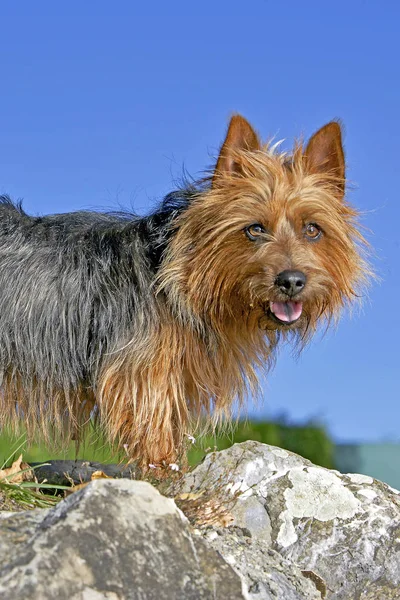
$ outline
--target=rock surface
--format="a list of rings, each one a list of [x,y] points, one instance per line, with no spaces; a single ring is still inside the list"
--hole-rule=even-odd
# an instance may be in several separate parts
[[[345,475],[312,465],[309,461],[287,451],[255,442],[244,442],[222,452],[210,454],[194,471],[164,490],[176,500],[166,498],[148,483],[142,481],[99,479],[73,494],[52,509],[18,513],[0,513],[0,599],[65,600],[237,600],[385,600],[400,599],[400,493],[384,484],[364,475]]]
[[[316,466],[301,457],[282,449],[253,442],[244,442],[222,452],[209,455],[182,483],[181,492],[195,495],[205,489],[214,502],[224,503],[231,516],[231,531],[239,529],[249,536],[248,553],[251,559],[251,569],[238,551],[234,552],[228,535],[214,525],[212,534],[209,527],[202,530],[204,538],[226,558],[231,557],[230,564],[245,577],[249,589],[256,585],[270,598],[271,581],[262,572],[262,559],[260,555],[267,547],[297,566],[320,590],[322,597],[332,600],[348,600],[353,597],[362,600],[389,600],[400,597],[400,493],[385,484],[364,475],[351,474],[345,475]]]
[[[45,481],[57,485],[71,485],[72,482],[75,485],[91,481],[93,474],[99,471],[103,472],[108,477],[118,478],[139,479],[140,475],[139,469],[134,465],[106,464],[92,461],[74,460],[49,460],[49,461],[37,463],[30,463],[30,466],[35,468],[35,476],[39,482]]]
[[[106,600],[128,599],[140,600],[203,599],[228,598],[234,600],[244,598],[241,580],[221,557],[200,539],[191,536],[187,521],[172,500],[162,497],[149,483],[124,480],[98,480],[61,502],[55,509],[6,515],[0,522],[0,598],[7,600]]]

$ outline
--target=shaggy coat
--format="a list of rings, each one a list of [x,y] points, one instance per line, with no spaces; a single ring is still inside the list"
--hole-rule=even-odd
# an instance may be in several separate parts
[[[358,292],[370,274],[359,250],[364,241],[357,227],[357,212],[344,200],[345,166],[339,124],[333,121],[317,132],[305,148],[299,143],[290,156],[269,145],[261,145],[258,136],[243,117],[234,116],[211,179],[168,195],[155,213],[142,218],[133,215],[80,212],[32,218],[6,196],[0,200],[0,362],[2,422],[15,424],[22,418],[31,434],[38,432],[46,438],[79,436],[82,425],[96,413],[110,440],[124,446],[129,456],[143,464],[165,465],[176,460],[185,435],[193,432],[197,422],[205,417],[215,421],[257,387],[256,368],[271,366],[279,339],[290,337],[306,342],[321,319],[328,323]],[[276,281],[288,271],[302,274],[305,285],[295,296]]]

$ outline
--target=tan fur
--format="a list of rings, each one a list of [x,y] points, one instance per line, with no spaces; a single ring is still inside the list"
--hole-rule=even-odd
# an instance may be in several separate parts
[[[279,340],[297,334],[301,345],[309,339],[321,318],[327,322],[336,318],[344,305],[354,299],[369,277],[369,270],[359,251],[364,241],[357,227],[357,212],[343,200],[344,166],[339,125],[333,122],[321,130],[323,139],[322,148],[316,135],[305,149],[298,143],[292,156],[278,152],[269,145],[257,147],[258,137],[242,117],[234,117],[214,172],[211,187],[202,193],[181,216],[158,278],[158,297],[165,298],[158,321],[163,324],[150,332],[140,353],[135,344],[103,373],[99,404],[110,437],[125,443],[131,456],[140,458],[143,465],[175,461],[186,433],[192,432],[203,416],[215,423],[223,415],[228,416],[235,400],[243,402],[248,392],[255,393],[257,389],[256,367],[269,368],[274,360],[274,351]],[[304,315],[294,327],[282,328],[270,320],[265,309],[274,293],[274,281],[277,273],[288,268],[302,270],[308,277],[307,288],[303,295]],[[267,223],[269,232],[263,245],[255,247],[244,236],[243,229],[252,222]],[[308,243],[302,235],[301,228],[309,220],[317,222],[326,232],[320,243]],[[338,155],[330,156],[331,146]]]

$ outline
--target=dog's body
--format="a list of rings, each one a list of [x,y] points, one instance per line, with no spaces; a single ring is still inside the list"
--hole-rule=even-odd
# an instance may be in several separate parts
[[[313,333],[319,320],[334,318],[369,274],[357,248],[363,240],[356,226],[356,212],[343,200],[345,175],[339,124],[331,122],[314,135],[305,150],[299,145],[290,157],[269,147],[262,147],[252,127],[239,115],[232,120],[211,181],[170,194],[155,213],[144,217],[83,212],[43,217],[30,217],[4,196],[0,205],[0,370],[2,377],[1,411],[4,423],[24,418],[29,430],[39,429],[46,437],[53,428],[74,436],[95,409],[111,440],[118,442],[143,465],[174,462],[185,434],[190,433],[192,419],[228,412],[234,401],[243,399],[249,386],[256,388],[255,367],[270,364],[279,339],[293,333],[304,342]]]

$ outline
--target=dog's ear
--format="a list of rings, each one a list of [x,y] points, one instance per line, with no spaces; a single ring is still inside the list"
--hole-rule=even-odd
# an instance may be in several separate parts
[[[241,169],[240,163],[237,160],[237,151],[244,150],[255,151],[261,148],[260,141],[257,134],[247,120],[240,115],[234,115],[231,119],[225,140],[221,148],[219,156],[216,165],[213,177],[213,186],[225,175],[231,175],[235,173],[240,173]]]
[[[342,135],[340,123],[333,121],[320,128],[310,139],[305,151],[306,162],[308,169],[311,173],[321,173],[332,177],[332,183],[337,187],[339,196],[343,198],[345,187],[345,160],[342,142]]]

